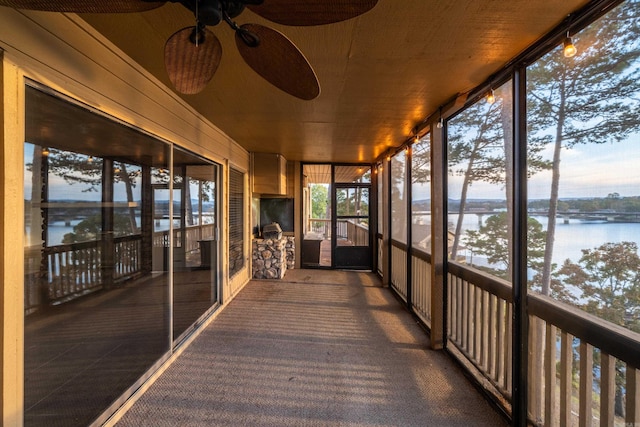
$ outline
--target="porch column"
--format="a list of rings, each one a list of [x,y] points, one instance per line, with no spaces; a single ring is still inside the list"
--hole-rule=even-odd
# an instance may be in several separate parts
[[[447,172],[446,163],[445,131],[446,127],[438,128],[432,122],[430,131],[431,139],[431,218],[431,261],[432,265],[431,272],[431,329],[430,338],[431,348],[437,350],[441,349],[445,346],[446,336],[447,301],[446,294],[447,285],[444,273],[444,268],[448,252],[448,233],[446,225],[445,196],[445,189]]]

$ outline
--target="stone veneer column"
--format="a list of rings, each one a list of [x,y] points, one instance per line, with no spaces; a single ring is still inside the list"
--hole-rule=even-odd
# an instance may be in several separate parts
[[[280,239],[254,239],[252,243],[252,277],[256,279],[282,279],[287,269],[293,269],[295,265],[295,239],[291,235]]]

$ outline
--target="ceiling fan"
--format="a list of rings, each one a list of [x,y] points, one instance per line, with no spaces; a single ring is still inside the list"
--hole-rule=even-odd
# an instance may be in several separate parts
[[[233,20],[247,8],[263,18],[282,25],[307,26],[330,24],[356,17],[372,9],[378,0],[167,0],[182,5],[194,13],[196,24],[178,31],[166,41],[164,52],[166,69],[170,80],[178,92],[185,94],[195,94],[203,90],[215,74],[222,56],[222,47],[220,41],[207,27],[224,22],[234,30],[237,48],[245,61],[252,69],[276,87],[289,94],[304,100],[312,100],[320,94],[320,87],[314,71],[302,52],[283,33],[259,24],[236,24]],[[98,13],[144,12],[164,5],[168,1],[140,0],[0,0],[0,6],[15,8],[57,12]]]

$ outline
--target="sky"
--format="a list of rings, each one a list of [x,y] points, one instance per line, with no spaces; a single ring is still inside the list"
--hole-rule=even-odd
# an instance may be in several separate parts
[[[560,198],[574,198],[605,197],[609,194],[616,193],[623,197],[640,196],[640,139],[640,135],[634,135],[624,141],[615,143],[580,145],[570,149],[563,149],[561,156],[560,183]],[[549,199],[552,171],[543,171],[530,178],[528,186],[528,199]],[[504,198],[504,187],[476,181],[469,190],[468,198],[489,199]],[[463,177],[449,175],[448,180],[448,188],[449,198],[459,199],[462,187]],[[429,185],[414,185],[412,189],[414,200],[429,198]],[[548,159],[552,156],[551,147],[541,154]]]

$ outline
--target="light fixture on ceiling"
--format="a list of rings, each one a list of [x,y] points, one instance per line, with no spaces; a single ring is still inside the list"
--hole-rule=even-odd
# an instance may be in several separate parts
[[[121,173],[121,169],[120,168],[116,166],[114,169],[114,173],[118,174]]]
[[[564,40],[563,45],[563,53],[565,57],[569,58],[575,56],[577,52],[577,49],[573,43],[572,39],[569,35],[569,31],[567,31],[567,34]]]
[[[496,100],[495,96],[494,91],[492,88],[488,94],[486,99],[489,104],[494,104]]]
[[[89,163],[93,163],[94,159],[93,156],[89,156],[87,159],[88,164]]]
[[[43,147],[41,151],[42,155],[43,156],[47,157],[48,155],[49,157],[50,151],[47,147]]]

